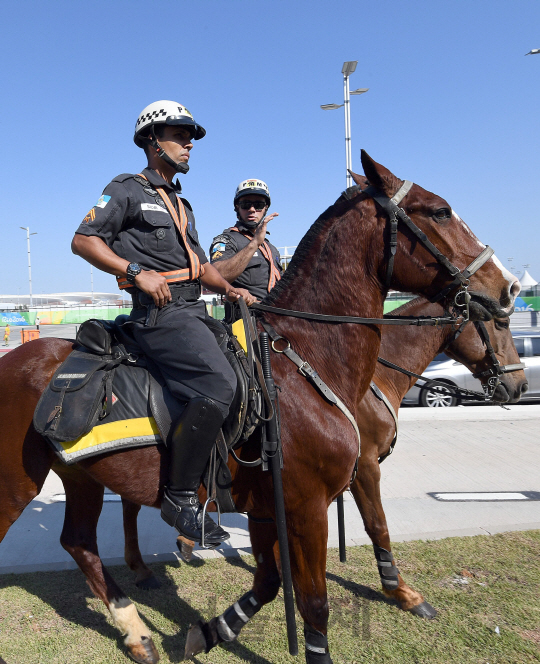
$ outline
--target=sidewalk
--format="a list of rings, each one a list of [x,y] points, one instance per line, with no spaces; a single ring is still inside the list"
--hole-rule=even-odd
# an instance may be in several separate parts
[[[400,412],[400,435],[393,455],[383,463],[381,485],[383,503],[392,540],[432,539],[540,528],[540,501],[484,502],[440,502],[429,496],[429,492],[484,491],[540,491],[540,478],[536,461],[540,450],[538,431],[540,405],[516,405],[507,410],[490,406],[477,406],[447,409],[403,408]],[[64,512],[63,487],[57,476],[51,472],[40,494],[27,508],[0,545],[0,573],[75,568],[75,563],[59,544]],[[140,548],[146,561],[176,560],[175,532],[162,521],[157,510],[143,507],[138,520]],[[107,565],[123,564],[123,547],[122,512],[118,497],[108,493],[98,528],[98,541],[101,557]],[[200,557],[216,557],[250,552],[246,515],[232,514],[223,516],[223,524],[232,533],[229,541],[220,551],[196,551]],[[351,494],[345,494],[345,513],[347,545],[370,544]],[[331,504],[329,511],[329,547],[338,545],[336,506]]]

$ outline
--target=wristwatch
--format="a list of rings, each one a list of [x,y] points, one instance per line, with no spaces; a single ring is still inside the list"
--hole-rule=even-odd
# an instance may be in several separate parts
[[[127,266],[126,271],[126,280],[131,284],[135,285],[135,278],[141,273],[142,269],[138,263],[132,262]]]

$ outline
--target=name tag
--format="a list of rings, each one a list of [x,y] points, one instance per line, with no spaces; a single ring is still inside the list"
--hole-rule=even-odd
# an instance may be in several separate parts
[[[168,214],[168,212],[163,208],[159,205],[150,203],[141,203],[141,210],[144,211],[149,211],[162,212],[166,214]]]

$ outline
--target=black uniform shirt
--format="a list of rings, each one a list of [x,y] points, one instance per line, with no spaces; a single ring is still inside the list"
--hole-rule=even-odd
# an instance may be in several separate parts
[[[250,260],[244,271],[231,285],[244,288],[257,298],[262,300],[268,293],[268,287],[270,271],[269,263],[261,252],[260,246]],[[240,233],[229,228],[224,230],[222,234],[214,238],[210,248],[210,258],[212,264],[232,257],[248,245],[251,241]],[[265,244],[270,248],[272,259],[281,274],[283,270],[278,249],[265,239]]]
[[[178,181],[174,184],[168,184],[154,169],[146,168],[142,171],[148,181],[137,175],[125,174],[117,176],[104,190],[102,196],[86,216],[76,231],[77,234],[100,237],[117,255],[129,261],[139,263],[143,269],[166,272],[189,267],[189,259],[173,219],[154,187],[162,187],[178,210],[176,199],[181,190]],[[199,258],[201,265],[209,261],[199,243],[193,211],[188,201],[182,198],[188,219],[187,238],[190,246]]]

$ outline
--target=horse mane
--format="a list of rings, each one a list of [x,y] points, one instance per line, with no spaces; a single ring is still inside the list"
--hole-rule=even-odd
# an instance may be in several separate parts
[[[343,200],[341,195],[335,203],[322,213],[311,226],[301,240],[289,264],[282,277],[267,296],[262,300],[262,304],[273,305],[288,288],[290,284],[297,276],[304,262],[311,257],[312,248],[315,243],[321,236],[326,229],[327,232],[332,225],[327,222],[337,220],[341,215],[338,216],[335,209],[337,205],[344,202],[349,204],[351,201]]]

